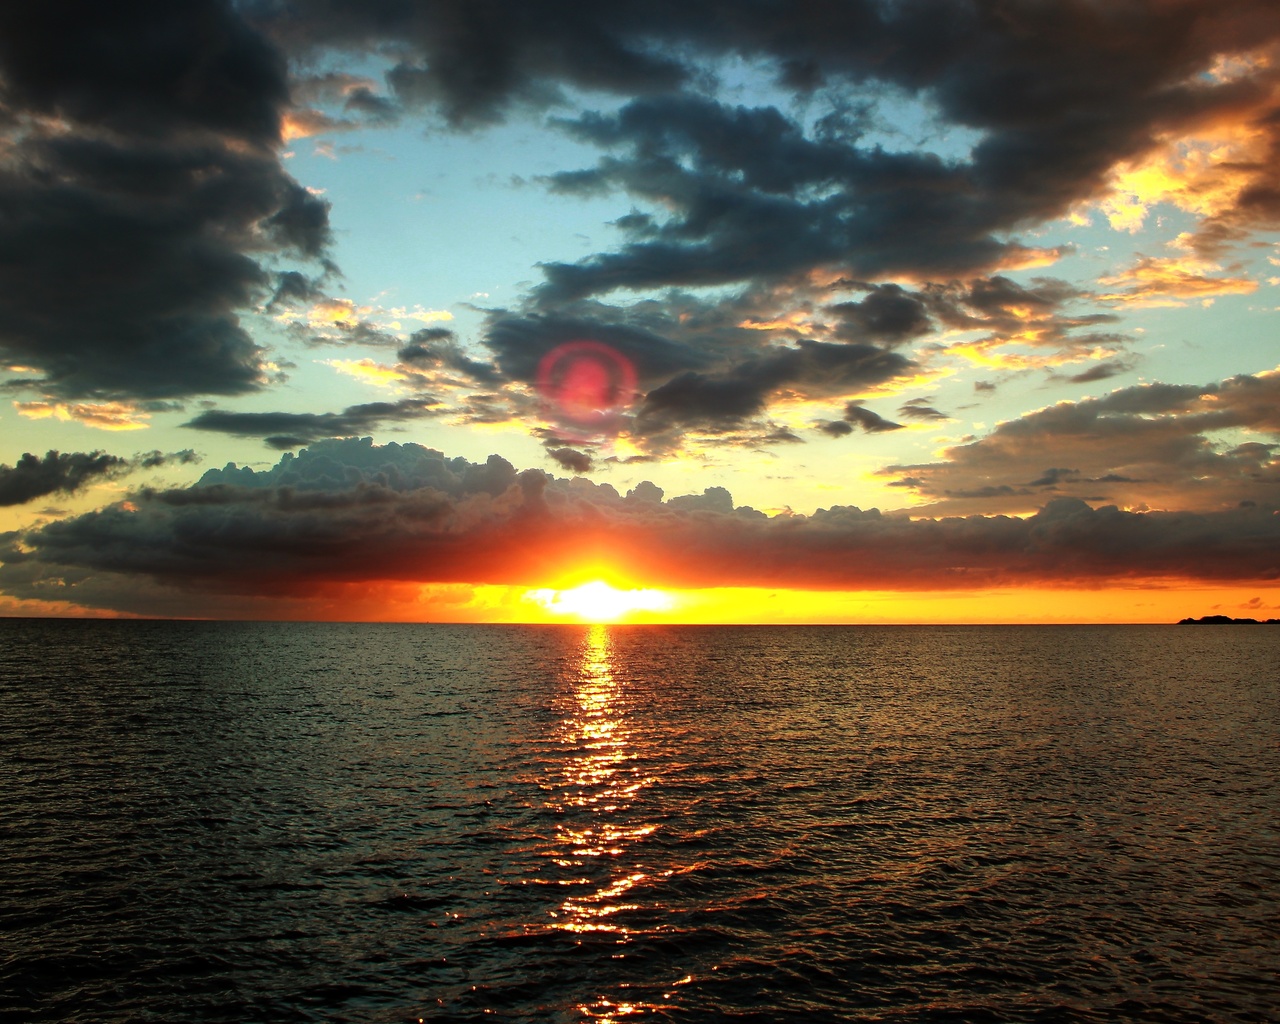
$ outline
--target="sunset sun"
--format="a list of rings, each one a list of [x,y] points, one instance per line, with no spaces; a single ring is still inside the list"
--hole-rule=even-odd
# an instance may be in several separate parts
[[[572,617],[587,622],[616,622],[635,612],[659,612],[671,609],[674,604],[672,597],[664,591],[653,589],[619,589],[599,579],[567,589],[539,589],[530,591],[524,596],[528,600],[539,605],[554,615]]]

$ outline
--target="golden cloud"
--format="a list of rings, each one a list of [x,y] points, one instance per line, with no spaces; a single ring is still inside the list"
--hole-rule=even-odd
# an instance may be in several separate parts
[[[13,402],[17,414],[29,419],[54,419],[65,422],[77,422],[92,428],[111,431],[129,431],[149,428],[149,414],[139,412],[135,405],[125,402],[87,403],[66,403],[43,401]]]
[[[1250,294],[1258,289],[1258,281],[1242,276],[1210,276],[1223,269],[1220,265],[1191,254],[1167,258],[1143,257],[1138,263],[1115,274],[1099,279],[1102,285],[1120,286],[1123,290],[1099,295],[1099,299],[1144,307],[1185,305],[1187,300],[1203,300],[1225,295]]]

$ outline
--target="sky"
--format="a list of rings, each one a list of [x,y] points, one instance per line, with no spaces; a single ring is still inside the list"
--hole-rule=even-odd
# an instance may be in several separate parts
[[[685,0],[681,3],[466,0],[139,0],[9,5],[0,10],[0,489],[0,614],[559,622],[614,602],[635,622],[1145,622],[1212,613],[1280,618],[1280,7],[1271,0]]]

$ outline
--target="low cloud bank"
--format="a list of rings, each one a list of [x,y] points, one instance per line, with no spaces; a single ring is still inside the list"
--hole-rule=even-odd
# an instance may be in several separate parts
[[[149,587],[185,594],[181,614],[201,614],[202,601],[222,602],[228,594],[303,598],[328,584],[390,582],[544,585],[589,563],[605,563],[646,584],[684,587],[756,586],[834,589],[920,590],[1079,584],[1148,579],[1261,582],[1280,578],[1280,513],[1257,505],[1220,512],[1130,512],[1057,497],[1031,517],[975,516],[918,520],[843,505],[809,515],[767,515],[734,503],[723,487],[669,499],[648,481],[623,495],[607,484],[553,477],[537,469],[520,471],[496,454],[480,465],[413,444],[376,446],[368,438],[321,442],[262,471],[232,465],[208,472],[191,488],[139,491],[110,507],[2,538],[0,591],[16,598],[58,598],[127,612],[150,606]]]

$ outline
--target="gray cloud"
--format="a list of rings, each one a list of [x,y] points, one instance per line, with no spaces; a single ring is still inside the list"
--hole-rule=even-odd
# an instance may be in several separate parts
[[[136,469],[154,469],[170,465],[189,465],[201,460],[192,449],[168,454],[157,450],[126,458],[99,451],[89,453],[73,452],[61,453],[50,449],[42,458],[27,452],[12,466],[0,465],[0,507],[23,504],[52,493],[71,494],[98,480],[114,479]]]
[[[271,447],[279,449],[293,449],[320,439],[360,434],[386,423],[407,421],[437,415],[441,412],[438,399],[427,397],[400,400],[396,402],[376,402],[351,406],[339,413],[240,412],[208,409],[183,426],[194,429],[262,439]]]
[[[950,416],[928,404],[928,400],[921,398],[908,400],[899,409],[899,415],[905,418],[927,421],[949,420]]]
[[[563,469],[579,474],[590,472],[593,467],[593,458],[589,453],[566,447],[548,449],[547,455]]]
[[[845,410],[844,420],[849,423],[858,425],[868,432],[883,432],[901,429],[902,425],[889,421],[865,407],[858,401],[848,403]]]
[[[785,386],[796,386],[809,395],[848,394],[908,373],[917,364],[900,354],[868,345],[827,343],[801,339],[794,347],[768,348],[756,358],[716,374],[686,373],[647,393],[636,414],[636,430],[645,437],[660,437],[684,428],[694,427],[715,432],[735,429],[764,412],[770,395]]]
[[[1280,502],[1280,462],[1274,458],[1274,445],[1259,442],[1233,443],[1219,436],[1242,428],[1280,439],[1280,371],[1236,377],[1202,386],[1154,384],[1124,388],[1098,398],[1056,404],[1000,424],[987,436],[947,449],[943,462],[890,466],[880,472],[926,501],[918,511],[927,515],[1030,511],[1043,499],[1043,490],[1140,508],[1226,509],[1248,500],[1261,507]],[[1047,454],[1070,469],[1045,469]]]
[[[492,385],[501,378],[494,366],[471,358],[463,352],[453,331],[445,328],[426,328],[413,333],[408,342],[397,351],[397,358],[403,363],[416,368],[432,370],[439,369],[459,374],[481,385]]]
[[[270,293],[271,277],[261,261],[269,254],[318,260],[328,240],[327,205],[284,174],[275,151],[287,89],[284,60],[270,43],[241,20],[229,5],[212,0],[176,4],[146,0],[121,8],[85,2],[53,5],[6,5],[0,16],[0,103],[7,109],[9,155],[0,171],[0,250],[14,257],[0,260],[0,354],[43,374],[32,384],[58,397],[139,398],[242,393],[259,388],[264,374],[261,351],[238,321],[238,312]],[[43,119],[56,119],[63,129],[51,130]]]
[[[99,451],[88,453],[61,453],[51,450],[42,458],[26,452],[13,467],[0,465],[0,506],[11,506],[25,503],[52,493],[72,493],[96,479],[106,478],[128,466],[127,460]]]

